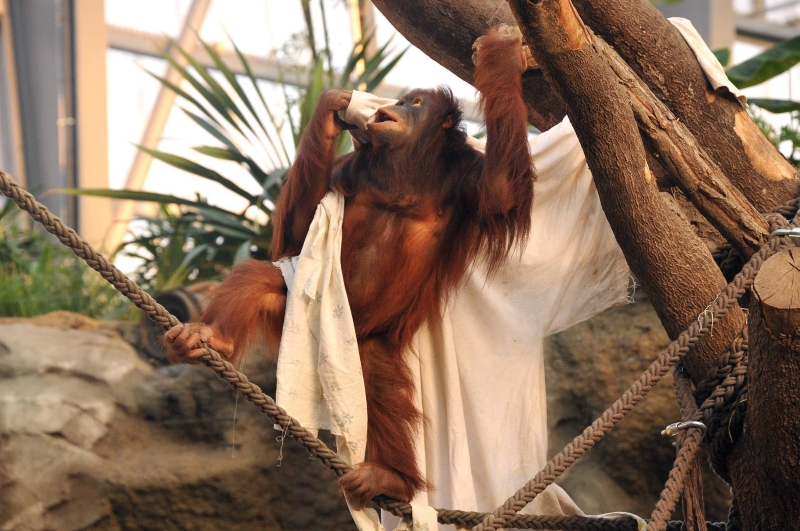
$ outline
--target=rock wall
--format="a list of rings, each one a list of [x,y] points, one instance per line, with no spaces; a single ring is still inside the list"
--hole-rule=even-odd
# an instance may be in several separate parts
[[[548,339],[545,348],[550,456],[557,453],[626,391],[670,342],[646,296],[641,294],[633,304],[607,312]],[[593,514],[618,511],[627,511],[649,518],[670,471],[675,457],[672,440],[659,435],[666,425],[680,420],[680,412],[673,393],[671,372],[651,392],[636,408],[557,481],[586,513]],[[704,489],[708,521],[726,521],[730,501],[729,488],[710,468],[703,457]],[[672,519],[683,519],[679,508]]]
[[[236,400],[236,395],[205,366],[154,367],[145,362],[119,332],[135,343],[137,335],[128,328],[102,324],[74,314],[56,313],[29,320],[0,320],[0,531],[146,530],[355,530],[336,486],[335,476],[319,463],[308,463],[308,454],[293,441],[276,442],[279,435],[249,403]],[[651,306],[645,301],[607,313],[549,339],[546,348],[551,455],[558,451],[626,389],[668,342]],[[641,405],[559,481],[588,514],[622,510],[647,516],[654,506],[675,456],[670,440],[660,437],[661,428],[679,418],[669,381],[663,381]],[[727,488],[707,471],[706,495],[710,519],[724,519]],[[243,370],[270,394],[274,389],[274,371],[252,358]]]
[[[208,369],[197,365],[157,369],[148,365],[116,331],[80,316],[61,313],[27,321],[0,320],[0,531],[72,530],[298,530],[355,529],[337,491],[335,476],[319,463],[308,463],[308,453],[290,439],[282,446],[275,440],[277,433],[251,405],[237,401],[234,393]],[[245,368],[254,381],[268,390],[275,384],[269,369],[252,364]]]

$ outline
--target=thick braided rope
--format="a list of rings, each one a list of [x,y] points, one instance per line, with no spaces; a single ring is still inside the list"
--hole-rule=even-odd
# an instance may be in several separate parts
[[[737,401],[726,406],[721,412],[722,420],[719,424],[724,428],[716,431],[708,445],[710,463],[715,473],[729,484],[731,483],[730,474],[728,466],[728,457],[744,428],[744,421],[748,410],[747,393],[746,386],[742,391]]]
[[[727,465],[727,457],[742,428],[746,406],[748,355],[748,330],[746,322],[741,333],[732,344],[728,352],[720,359],[727,359],[728,367],[719,371],[715,380],[717,387],[708,395],[700,406],[693,420],[702,420],[707,427],[706,440],[709,444],[710,459],[715,472],[726,481],[730,482]],[[694,397],[699,396],[695,390]]]
[[[683,490],[685,477],[694,460],[703,438],[701,429],[692,428],[688,430],[683,444],[680,448],[668,479],[647,525],[646,531],[665,531],[668,526],[667,520],[673,512]]]
[[[712,257],[719,267],[726,279],[730,281],[741,268],[744,262],[742,258],[728,241],[719,245],[712,253]],[[786,219],[792,220],[797,214],[800,207],[800,196],[786,203],[771,210],[771,214],[777,214]]]
[[[748,332],[745,328],[740,335],[732,344],[730,348],[726,351],[717,359],[717,363],[710,369],[706,376],[697,386],[693,394],[697,402],[701,403],[707,399],[717,387],[719,387],[734,370],[736,366],[744,362],[746,367],[747,336]]]
[[[644,398],[669,369],[691,349],[708,331],[711,320],[723,317],[753,283],[756,274],[765,260],[780,250],[791,245],[784,238],[772,237],[760,249],[717,297],[712,304],[709,312],[705,312],[671,343],[629,389],[598,418],[559,453],[551,459],[537,475],[511,497],[489,517],[476,527],[475,531],[504,528],[507,520],[521,510],[607,433]],[[773,214],[768,216],[771,231],[789,226],[783,215]]]
[[[748,365],[748,333],[745,326],[739,338],[735,340],[731,347],[729,356],[730,368],[713,391],[703,402],[698,409],[696,416],[706,424],[708,441],[722,426],[723,417],[722,412],[724,407],[739,399],[741,393],[746,387],[746,380]]]
[[[719,267],[726,281],[731,281],[737,272],[740,271],[743,264],[742,258],[730,243],[724,243],[717,247],[712,253],[712,257]]]
[[[0,171],[0,191],[44,226],[46,230],[57,237],[61,243],[68,247],[154,321],[158,323],[165,330],[179,324],[178,320],[95,250],[42,204],[38,203],[32,195],[20,187],[4,172]],[[278,425],[287,426],[287,432],[319,459],[341,477],[350,467],[322,442],[301,426],[256,385],[250,382],[245,375],[235,370],[232,364],[222,359],[220,355],[207,347],[207,353],[198,359],[209,367]]]
[[[41,224],[63,244],[68,247],[132,302],[150,318],[167,330],[179,323],[177,319],[82,239],[74,230],[68,227],[5,173],[0,170],[0,191]],[[206,353],[198,359],[213,370],[222,379],[270,418],[273,423],[286,427],[287,434],[291,436],[338,476],[344,475],[351,468],[322,441],[312,435],[256,385],[213,350],[206,346]],[[508,528],[552,530],[636,530],[635,521],[625,518],[611,519],[605,518],[520,515],[508,521]],[[441,524],[456,524],[464,527],[476,525],[487,517],[487,513],[441,509],[437,509]],[[385,496],[380,496],[373,500],[378,506],[398,516],[411,516],[411,505]]]
[[[735,497],[732,501],[728,516],[728,521],[725,528],[725,531],[743,531],[743,527],[741,521],[741,517],[737,501]]]
[[[685,478],[691,466],[696,466],[695,457],[703,439],[703,431],[694,427],[687,430],[680,432],[677,438],[678,452],[672,469],[647,526],[647,531],[664,531],[685,486]],[[694,420],[699,414],[698,408],[693,395],[689,378],[682,369],[680,365],[676,365],[674,373],[674,388],[681,412],[682,421]]]
[[[39,222],[63,244],[69,248],[165,330],[175,326],[179,321],[98,253],[30,194],[17,185],[10,176],[0,170],[0,191]],[[350,469],[337,455],[290,416],[256,385],[252,383],[214,350],[206,347],[206,354],[197,358],[212,369],[234,389],[242,394],[262,412],[268,415],[274,423],[287,427],[287,432],[321,462],[340,476]],[[630,529],[632,520],[624,518],[614,518],[570,517],[514,514],[506,516],[503,525],[492,524],[494,528],[585,530],[596,529]],[[488,521],[494,516],[484,513],[443,509],[437,509],[440,523],[466,526]],[[410,505],[384,496],[378,496],[374,501],[382,508],[398,516],[409,516],[411,511]],[[607,432],[648,393],[650,388],[662,377],[663,373],[650,380],[650,385],[639,399],[632,398],[630,405],[603,433]],[[705,333],[702,327],[697,332],[697,337],[693,342],[690,337],[684,342],[682,355]],[[727,307],[722,306],[714,311],[718,317],[727,313]],[[798,199],[793,209],[789,208],[787,216],[796,213],[800,204]],[[669,522],[669,529],[680,529],[680,523]],[[722,524],[708,523],[710,530]],[[694,324],[684,335],[698,326]],[[586,447],[591,447],[602,435]],[[574,455],[581,456],[585,449]],[[724,302],[718,299],[716,306]],[[585,432],[594,427],[594,423]]]

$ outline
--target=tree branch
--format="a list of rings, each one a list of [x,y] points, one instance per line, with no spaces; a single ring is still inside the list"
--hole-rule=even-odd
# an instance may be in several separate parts
[[[573,49],[575,43],[594,42],[594,38],[585,28],[568,0],[541,0],[536,4],[523,0],[509,0],[527,42],[537,43],[532,52],[554,90],[566,104],[569,115],[585,153],[598,190],[603,208],[631,269],[642,283],[670,337],[674,338],[693,321],[727,284],[705,246],[684,220],[673,214],[660,196],[654,180],[648,178],[646,158],[627,90],[621,84],[600,50],[603,45],[587,44]],[[737,306],[714,330],[714,334],[704,338],[685,362],[693,379],[699,383],[719,352],[726,348],[741,328],[745,318]]]
[[[645,0],[575,0],[575,6],[588,25],[614,48],[639,77],[691,132],[733,185],[749,199],[759,212],[767,212],[800,194],[800,180],[795,169],[760,132],[748,114],[734,98],[716,94],[709,85],[692,51],[679,32],[658,10]]]
[[[396,0],[372,0],[375,5],[400,33],[427,55],[468,83],[473,84],[472,44],[492,26],[503,23],[514,24],[514,19],[506,3],[502,0],[488,2],[481,0],[410,0],[401,2]],[[529,122],[541,131],[545,131],[560,122],[566,114],[563,104],[549,86],[541,72],[534,70],[523,74],[523,86]]]
[[[674,177],[681,188],[694,205],[721,234],[738,249],[742,256],[749,257],[757,251],[768,236],[768,223],[745,197],[728,180],[715,163],[698,144],[692,134],[633,72],[630,68],[610,46],[598,37],[596,46],[629,94],[630,103],[640,130],[655,149],[655,156],[662,166]]]

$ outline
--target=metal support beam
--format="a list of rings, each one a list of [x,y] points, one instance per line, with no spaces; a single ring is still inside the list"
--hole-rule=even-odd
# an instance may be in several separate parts
[[[784,26],[748,17],[736,17],[736,32],[739,37],[744,37],[760,41],[764,41],[765,44],[771,44],[800,35],[800,30],[795,26]]]
[[[107,26],[105,21],[104,0],[73,0],[75,117],[77,173],[77,185],[83,188],[107,188],[109,184],[108,133],[106,78]],[[78,229],[84,239],[96,248],[111,252],[113,249],[103,245],[106,233],[112,225],[112,203],[103,198],[79,197],[78,202]]]
[[[174,92],[162,85],[139,144],[152,149],[156,148],[165,127],[176,96]],[[186,17],[179,37],[177,41],[180,47],[190,54],[194,54],[197,42],[197,36],[212,0],[193,0]],[[115,248],[121,241],[127,230],[127,223],[135,214],[138,204],[132,201],[120,201],[116,210],[116,217],[119,222],[112,226],[108,236],[107,243],[110,248]],[[152,157],[139,149],[135,157],[127,178],[125,188],[132,190],[140,190],[144,185],[152,161]],[[180,84],[181,77],[179,72],[170,66],[166,75],[166,79],[175,84]],[[180,54],[176,48],[169,53],[180,65],[187,65],[186,61]]]
[[[64,85],[66,69],[70,68],[69,51],[64,49],[64,35],[65,19],[69,14],[69,8],[64,9],[66,0],[9,0],[8,5],[11,24],[14,30],[12,36],[14,60],[17,67],[17,78],[27,187],[36,192],[40,199],[50,210],[74,227],[76,220],[73,198],[47,192],[53,189],[74,186],[74,175],[70,171],[69,163],[62,148],[66,143],[66,136],[71,134],[70,120],[73,116],[67,114],[70,106],[65,99]]]
[[[167,39],[162,36],[109,25],[108,30],[109,47],[123,51],[156,57],[161,57],[161,50],[165,49],[168,44]],[[306,84],[308,77],[308,72],[306,68],[280,62],[274,59],[254,56],[247,56],[247,60],[256,78],[277,83],[282,82],[294,85]],[[374,93],[379,96],[389,98],[398,98],[407,87],[389,84],[384,81]],[[220,56],[230,70],[234,73],[240,75],[246,75],[236,54],[228,52],[222,52]],[[466,120],[481,121],[476,105],[473,101],[461,99]],[[215,64],[204,49],[198,49],[193,53],[193,57],[204,66],[213,68]]]
[[[7,0],[0,0],[0,159],[4,171],[13,175],[22,186],[26,186],[25,161],[23,150],[23,138],[16,63],[14,55],[14,46]]]

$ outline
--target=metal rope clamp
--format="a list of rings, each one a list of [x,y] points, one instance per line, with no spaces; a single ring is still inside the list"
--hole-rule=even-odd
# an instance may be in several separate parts
[[[789,237],[792,242],[796,245],[800,246],[800,227],[796,228],[788,229],[778,229],[774,231],[770,235],[770,237],[779,236],[785,236]]]
[[[686,430],[692,428],[698,429],[702,431],[704,437],[708,427],[703,423],[698,421],[688,421],[684,422],[677,422],[669,425],[661,432],[661,436],[672,437],[676,436],[682,430]]]

